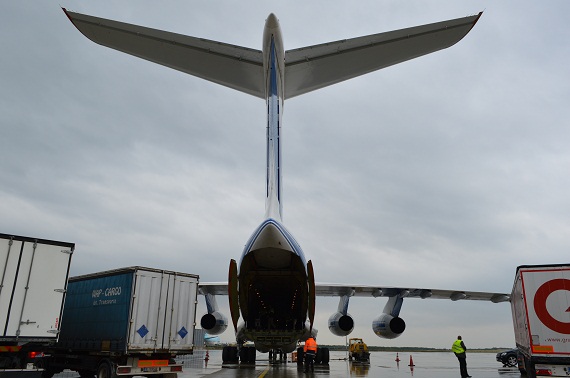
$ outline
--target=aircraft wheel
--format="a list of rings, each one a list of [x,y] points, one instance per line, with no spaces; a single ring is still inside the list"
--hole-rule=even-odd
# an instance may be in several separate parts
[[[250,347],[248,351],[248,359],[250,363],[255,364],[256,360],[256,351],[255,347]]]
[[[328,364],[330,359],[330,355],[329,348],[322,348],[321,363],[324,364]]]
[[[233,363],[238,363],[238,354],[237,347],[231,346],[224,346],[222,352],[222,361],[224,364]]]
[[[314,364],[320,364],[322,362],[322,358],[323,350],[325,348],[318,348],[317,351],[314,362]]]
[[[300,346],[297,350],[297,364],[299,365],[303,365],[304,359],[304,349],[301,347]]]
[[[228,363],[228,346],[224,346],[222,350],[222,363]]]
[[[229,348],[229,353],[228,355],[230,364],[231,363],[237,363],[239,362],[238,353],[237,347],[231,346]]]
[[[239,355],[240,363],[249,363],[248,354],[248,347],[242,347],[239,352]]]

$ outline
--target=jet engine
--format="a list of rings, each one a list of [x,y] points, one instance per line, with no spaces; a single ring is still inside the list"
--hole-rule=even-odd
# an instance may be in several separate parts
[[[389,314],[383,313],[374,319],[372,324],[372,328],[375,334],[380,337],[388,339],[393,339],[398,337],[404,332],[405,328],[405,323],[403,319],[397,316],[395,317]]]
[[[213,335],[218,335],[224,332],[228,325],[227,317],[217,311],[209,313],[202,316],[200,324],[202,328],[206,330],[208,334]]]
[[[330,316],[328,321],[328,325],[330,332],[337,336],[347,336],[353,331],[354,327],[354,323],[353,319],[351,315],[347,313],[346,315],[340,312],[336,312]]]

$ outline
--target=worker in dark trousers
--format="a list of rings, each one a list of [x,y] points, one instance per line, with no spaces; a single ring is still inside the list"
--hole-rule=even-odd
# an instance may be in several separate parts
[[[309,372],[309,369],[314,372],[314,361],[317,351],[317,345],[316,341],[313,337],[309,337],[305,342],[304,349],[305,367],[304,372]]]
[[[459,360],[460,372],[462,378],[471,378],[467,371],[466,356],[466,348],[461,336],[458,336],[456,341],[452,345],[452,350],[458,359]]]

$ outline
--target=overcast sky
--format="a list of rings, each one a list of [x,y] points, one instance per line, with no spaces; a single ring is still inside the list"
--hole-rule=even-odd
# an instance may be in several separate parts
[[[265,144],[265,105],[264,101],[92,43],[75,29],[59,6],[81,13],[259,49],[266,16],[272,11],[280,19],[286,50],[310,45],[484,13],[472,32],[451,48],[286,101],[283,121],[284,221],[314,264],[317,282],[327,282],[510,293],[517,265],[567,262],[570,239],[570,90],[570,28],[567,23],[570,1],[550,1],[546,7],[532,1],[313,1],[249,1],[56,1],[3,1],[0,16],[0,156],[0,232],[76,243],[71,275],[138,265],[199,274],[202,282],[226,280],[229,259],[238,259],[247,240],[264,216]],[[515,346],[509,304],[405,299],[401,314],[408,330],[395,341],[376,338],[370,324],[383,309],[386,299],[355,298],[349,309],[357,324],[353,335],[373,345],[448,347],[460,333],[469,347]],[[328,331],[326,321],[337,308],[337,299],[317,299],[317,325],[320,343],[343,343]],[[228,330],[221,339],[231,341],[234,334]],[[201,297],[198,318],[205,311]],[[227,310],[225,297],[217,301]]]

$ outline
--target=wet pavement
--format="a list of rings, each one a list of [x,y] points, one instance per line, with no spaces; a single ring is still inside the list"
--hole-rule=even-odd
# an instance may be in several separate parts
[[[202,377],[216,378],[221,377],[250,378],[257,377],[261,378],[280,377],[321,377],[325,376],[333,378],[342,377],[372,377],[395,378],[411,377],[422,378],[460,378],[458,362],[453,353],[437,352],[399,353],[400,363],[396,362],[396,352],[371,352],[370,365],[346,361],[346,352],[330,351],[331,360],[328,366],[316,365],[314,373],[304,373],[301,367],[295,362],[290,362],[291,354],[287,363],[270,364],[267,358],[267,354],[257,354],[257,363],[253,366],[241,366],[237,365],[222,367],[221,360],[221,351],[208,351],[208,360],[205,351],[196,351],[193,356],[186,356],[180,359],[184,367],[184,373],[179,374],[179,378]],[[496,361],[494,353],[469,353],[467,359],[469,374],[474,378],[514,378],[520,376],[517,368],[503,368],[501,364]],[[414,366],[410,367],[410,357]]]

